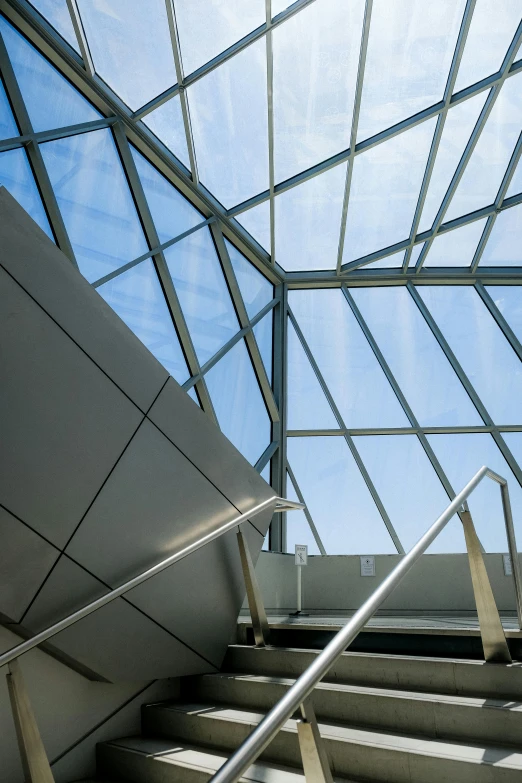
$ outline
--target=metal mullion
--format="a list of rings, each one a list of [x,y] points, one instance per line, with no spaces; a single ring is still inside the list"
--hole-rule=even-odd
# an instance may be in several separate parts
[[[276,287],[275,292],[278,303],[274,310],[273,347],[273,385],[274,395],[279,412],[280,420],[272,425],[273,440],[279,441],[279,449],[274,455],[272,461],[271,483],[277,493],[281,497],[286,497],[287,480],[286,463],[287,442],[286,437],[287,405],[286,393],[287,385],[287,290],[284,283]],[[286,518],[285,513],[274,515],[270,529],[270,547],[275,551],[286,551]]]
[[[294,473],[293,472],[290,465],[287,460],[286,468],[290,479],[300,503],[304,505],[303,511],[312,533],[320,552],[324,557],[327,553],[323,543],[304,498]]]
[[[362,27],[358,66],[350,138],[350,153],[348,158],[339,239],[337,265],[337,274],[340,273],[343,255],[350,193],[359,118],[363,87],[366,60],[373,4],[373,0],[366,0]]]
[[[434,434],[456,434],[489,433],[495,430],[499,432],[522,432],[522,425],[505,425],[491,426],[481,425],[459,426],[410,427],[350,428],[345,430],[341,429],[309,429],[287,430],[288,437],[304,437],[343,436],[346,432],[354,437],[380,435],[402,435],[421,434],[425,435]]]
[[[272,423],[279,421],[279,412],[257,343],[252,330],[252,325],[247,313],[239,287],[219,225],[215,222],[211,227],[211,232],[213,236],[225,278],[239,322],[241,329],[245,331],[245,339],[258,383],[269,415]]]
[[[76,268],[78,267],[74,251],[66,230],[41,152],[37,142],[31,140],[24,146],[34,177],[35,182],[41,196],[43,205],[58,246]],[[34,132],[30,118],[13,68],[11,64],[3,39],[0,33],[0,70],[8,99],[11,105],[15,120],[22,134],[32,137]]]
[[[254,466],[257,472],[261,473],[270,461],[272,457],[276,452],[279,447],[279,443],[272,441],[255,464]]]
[[[349,434],[340,412],[333,398],[311,351],[297,321],[289,306],[288,308],[288,316],[296,332],[305,353],[316,376],[320,386],[341,429],[345,432],[344,437],[350,451],[373,499],[389,533],[399,553],[404,555],[404,549],[369,474],[361,458],[353,440]]]
[[[426,437],[422,431],[419,423],[381,351],[366,322],[347,288],[343,286],[342,291],[358,324],[367,340],[378,362],[412,427],[416,430],[416,434],[436,474],[451,501],[455,496],[454,490],[439,461],[436,457]]]
[[[30,142],[37,142],[42,143],[81,134],[108,127],[116,121],[116,117],[111,117],[56,129],[26,134],[6,139],[0,140],[0,151],[3,151],[26,146]]]
[[[413,247],[429,186],[449,108],[458,71],[476,3],[476,0],[467,0],[451,65],[443,97],[445,107],[439,116],[429,155],[410,234],[410,244],[406,251],[403,266],[403,271],[407,271]]]
[[[95,73],[95,69],[85,31],[77,3],[77,0],[66,0],[68,9],[83,61],[87,74],[92,78]]]
[[[445,214],[462,178],[465,170],[501,90],[517,52],[522,36],[522,21],[521,21],[502,64],[500,71],[501,77],[491,90],[480,113],[479,117],[470,137],[436,216],[433,226],[434,235],[436,234],[443,220]],[[420,272],[426,257],[433,242],[433,238],[426,243],[420,256],[415,271]]]
[[[268,140],[269,176],[270,210],[270,252],[272,264],[275,264],[276,257],[275,246],[275,202],[274,197],[275,175],[274,140],[273,94],[273,53],[271,0],[265,0],[266,23],[267,31],[265,36],[266,50],[267,84],[267,106]]]
[[[494,302],[489,293],[481,282],[477,281],[474,286],[476,290],[505,337],[517,355],[520,361],[522,361],[522,345],[504,317]]]

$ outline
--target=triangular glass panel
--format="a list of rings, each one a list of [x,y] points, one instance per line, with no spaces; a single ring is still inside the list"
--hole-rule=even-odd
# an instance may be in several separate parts
[[[451,108],[448,113],[442,133],[418,229],[419,233],[431,229],[443,199],[486,100],[488,93],[481,93]]]
[[[522,432],[502,432],[501,437],[506,443],[518,464],[520,469],[522,466]],[[520,552],[520,546],[518,548]]]
[[[87,122],[100,119],[102,115],[74,88],[70,82],[13,27],[2,17],[0,17],[0,32],[4,40],[32,125],[35,132]]]
[[[290,321],[288,321],[288,355],[287,366],[288,380],[287,384],[288,406],[288,416],[287,423],[288,429],[339,429],[339,425],[296,333]]]
[[[290,553],[294,553],[296,544],[308,545],[308,555],[320,555],[320,552],[305,514],[303,510],[293,510],[287,514],[286,523],[286,551]],[[287,499],[296,502],[300,502],[294,486],[289,474],[287,474],[287,487],[285,495]]]
[[[451,231],[446,232],[435,238],[426,257],[424,266],[441,267],[470,266],[485,226],[487,218],[473,222]]]
[[[288,460],[298,483],[302,487],[308,509],[328,554],[364,554],[370,553],[395,554],[396,549],[344,437],[340,436],[316,436],[303,438],[289,437],[287,443]]]
[[[182,111],[179,95],[176,95],[158,108],[146,115],[143,119],[143,121],[157,137],[178,159],[190,172],[190,161],[188,151]]]
[[[398,537],[407,552],[418,541],[449,504],[449,499],[422,446],[416,435],[378,436],[354,437],[354,443],[373,482]],[[467,551],[461,523],[456,514],[427,550],[429,554]]]
[[[519,159],[518,163],[506,193],[506,198],[515,195],[522,193],[522,159]]]
[[[270,222],[270,201],[267,200],[248,210],[238,215],[236,219],[250,234],[267,252],[271,253]]]
[[[358,141],[368,138],[436,103],[442,99],[463,15],[466,0],[439,0],[435,3],[419,3],[415,0],[403,0],[399,3],[388,0],[374,0],[364,79],[358,134]]]
[[[73,48],[79,51],[77,39],[74,30],[66,0],[31,0],[31,3],[39,12],[55,29]]]
[[[213,0],[175,0],[176,15],[185,75],[189,74],[215,57],[265,22],[265,0],[228,0],[224,2]]]
[[[98,292],[180,385],[190,377],[175,328],[152,261],[148,259],[97,288]]]
[[[12,113],[10,105],[1,78],[0,80],[0,139],[5,139],[18,137],[20,134]]]
[[[201,181],[226,208],[231,208],[269,188],[268,142],[268,114],[265,40],[261,38],[187,88],[196,157]]]
[[[419,243],[421,244],[414,245],[411,252],[409,264],[409,268],[415,268],[420,256],[422,251],[424,247],[424,243]]]
[[[221,348],[230,340],[239,329],[237,318],[208,227],[204,227],[176,243],[165,251],[165,256],[168,266],[200,364],[204,364]]]
[[[25,151],[20,148],[0,153],[0,186],[4,186],[34,220],[54,242],[54,239],[43,204],[30,167]]]
[[[522,266],[522,204],[500,212],[497,216],[482,256],[479,266]]]
[[[137,0],[104,0],[100,3],[89,0],[77,0],[96,71],[130,108],[136,110],[177,82],[165,3],[161,0],[148,0],[144,2]]]
[[[432,332],[405,286],[381,286],[377,287],[352,287],[350,292],[389,367],[421,426],[453,426],[480,425],[482,421]]]
[[[459,91],[498,71],[506,54],[520,22],[520,6],[516,0],[505,0],[500,2],[493,0],[477,0],[473,12],[464,50],[457,75],[454,92]]]
[[[270,484],[270,472],[271,474],[270,467],[270,460],[265,467],[263,469],[260,474],[261,477],[269,484]]]
[[[275,181],[280,182],[332,156],[349,146],[365,0],[353,0],[348,3],[337,0],[324,0],[319,3],[312,3],[272,31],[273,58],[273,98]]]
[[[520,98],[522,87],[522,75],[519,74],[506,79],[495,102],[454,195],[444,218],[445,223],[494,202],[497,193],[519,136],[522,125],[522,102]]]
[[[249,318],[251,319],[269,302],[273,299],[274,291],[273,286],[267,278],[251,263],[246,259],[240,251],[225,238],[225,243],[237,281]]]
[[[39,145],[81,273],[92,283],[147,252],[148,248],[111,131],[106,128],[97,131],[64,138]]]
[[[219,362],[206,373],[205,379],[221,430],[251,464],[255,464],[270,443],[271,425],[260,389],[244,341],[240,341],[232,347]]]
[[[187,391],[187,393],[200,408],[202,406],[201,405],[195,389],[196,388],[192,387]]]
[[[200,212],[137,150],[131,144],[131,150],[158,235],[161,244],[200,224],[204,219]]]
[[[273,345],[273,311],[269,311],[253,328],[253,331],[261,356],[269,382],[272,382],[272,367]]]
[[[353,428],[409,426],[409,422],[345,298],[340,289],[307,289],[289,291],[289,303],[324,379],[347,427]]]
[[[286,9],[296,1],[294,0],[271,0],[271,8],[272,18],[273,18]]]
[[[492,298],[496,306],[504,317],[520,342],[522,343],[522,288],[519,286],[492,286],[487,286],[487,291]]]
[[[403,250],[381,259],[380,260],[368,265],[368,267],[382,269],[397,268],[401,268],[403,263],[405,251]]]
[[[286,271],[332,269],[336,267],[342,210],[346,178],[346,162],[333,168],[282,193],[275,198],[275,236],[276,260]]]
[[[403,240],[409,236],[429,153],[436,121],[434,117],[366,151],[355,157],[348,210],[343,257],[343,263],[353,261]]]

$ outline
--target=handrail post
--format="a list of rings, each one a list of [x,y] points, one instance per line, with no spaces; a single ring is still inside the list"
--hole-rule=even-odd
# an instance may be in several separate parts
[[[509,493],[507,482],[500,485],[508,546],[511,561],[512,573],[514,582],[518,621],[519,627],[522,631],[522,584],[519,559],[517,549],[513,521]]]
[[[465,508],[460,514],[460,518],[463,525],[474,594],[485,660],[489,662],[504,662],[511,663],[511,657],[485,565],[479,541],[470,512],[466,503]]]
[[[244,579],[256,646],[263,647],[269,643],[270,632],[267,618],[260,590],[250,552],[247,542],[239,526],[237,532],[238,543]]]
[[[297,721],[298,737],[306,783],[333,783],[333,779],[326,749],[320,732],[310,695],[300,706],[302,719]]]
[[[54,783],[54,779],[25,686],[18,658],[8,664],[9,672],[6,676],[9,694],[21,759],[26,783]]]

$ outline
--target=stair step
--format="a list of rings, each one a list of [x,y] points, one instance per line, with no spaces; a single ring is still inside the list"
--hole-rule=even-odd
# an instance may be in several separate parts
[[[344,652],[331,668],[325,680],[365,686],[390,688],[411,691],[522,701],[522,663],[504,664],[488,664],[483,661]],[[297,677],[314,661],[321,651],[295,648],[259,648],[241,645],[230,645],[222,670],[231,673],[270,675],[293,678]]]
[[[370,730],[339,723],[319,721],[320,730],[325,742],[334,774],[340,777],[398,783],[456,781],[463,783],[520,783],[522,772],[522,753],[503,747],[481,743],[452,742],[384,731]],[[161,736],[194,743],[229,753],[236,749],[262,719],[265,714],[231,707],[218,707],[208,703],[188,704],[178,702],[145,706],[143,710],[144,733],[148,736]],[[301,763],[295,720],[289,720],[276,736],[261,758],[274,763],[299,768]]]
[[[132,783],[204,783],[223,765],[229,754],[188,744],[182,741],[174,742],[165,740],[137,738],[131,737],[99,745],[97,749],[98,768],[110,774],[117,780],[123,780]],[[275,764],[257,761],[240,780],[250,783],[305,783],[303,771]]]
[[[324,720],[426,736],[441,739],[513,745],[520,744],[522,736],[522,702],[476,698],[452,695],[423,693],[323,682],[314,689],[313,702],[317,717]],[[265,713],[277,702],[294,683],[294,679],[258,675],[210,674],[192,679],[184,685],[183,697],[200,700],[207,703],[232,705]]]

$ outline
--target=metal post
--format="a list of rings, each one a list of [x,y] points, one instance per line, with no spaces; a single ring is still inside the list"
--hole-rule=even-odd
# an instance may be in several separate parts
[[[298,736],[306,783],[333,783],[330,766],[325,746],[320,733],[310,696],[299,706],[303,718],[297,722]]]
[[[9,672],[6,677],[19,748],[26,783],[54,783],[54,779],[24,683],[18,659],[15,659],[8,664]]]
[[[297,568],[297,613],[300,613],[302,609],[302,567],[298,565]]]
[[[477,536],[471,515],[466,504],[465,509],[460,515],[464,530],[472,581],[485,660],[489,662],[504,662],[511,663],[511,658],[500,618],[485,566],[479,540]]]
[[[269,642],[270,631],[267,618],[260,590],[255,573],[254,567],[247,542],[240,528],[238,527],[237,534],[242,568],[246,587],[248,604],[252,622],[255,641],[257,647],[265,647]]]
[[[522,631],[522,583],[520,570],[520,566],[517,549],[509,494],[508,485],[505,483],[500,485],[503,509],[504,514],[507,538],[515,589],[517,612],[519,627]]]

